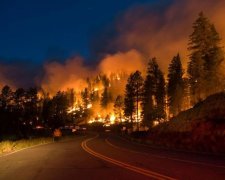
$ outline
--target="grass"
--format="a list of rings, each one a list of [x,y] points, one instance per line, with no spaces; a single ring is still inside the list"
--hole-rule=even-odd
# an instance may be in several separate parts
[[[0,156],[4,154],[5,154],[16,151],[26,148],[38,145],[54,142],[53,137],[47,137],[43,138],[27,139],[25,139],[14,141],[4,141],[0,142]],[[60,142],[61,140],[65,141],[73,139],[76,136],[72,135],[64,135],[66,136],[62,136],[59,140]]]
[[[50,137],[46,138],[39,138],[28,140],[9,141],[4,141],[0,142],[0,155],[7,153],[8,153],[19,150],[30,147],[37,145],[45,144],[48,143],[53,142],[53,139]]]

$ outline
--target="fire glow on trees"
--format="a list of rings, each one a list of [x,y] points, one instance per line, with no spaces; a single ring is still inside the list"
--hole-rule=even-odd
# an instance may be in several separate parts
[[[85,121],[96,122],[102,122],[104,118],[106,122],[115,123],[119,121],[117,115],[115,115],[113,108],[114,102],[117,96],[119,95],[123,96],[125,87],[129,74],[137,69],[141,71],[145,69],[145,61],[143,56],[136,50],[132,49],[131,51],[118,53],[114,55],[107,55],[104,59],[95,70],[86,67],[83,63],[83,58],[77,57],[67,60],[64,64],[56,63],[50,63],[45,66],[46,73],[42,83],[42,89],[43,89],[53,95],[59,90],[62,91],[66,91],[69,89],[75,89],[75,100],[73,104],[68,110],[68,114],[73,114],[78,118],[88,119]]]
[[[94,123],[102,123],[108,126],[114,124],[122,123],[126,121],[131,122],[131,120],[124,117],[123,106],[124,106],[122,102],[121,106],[120,113],[119,115],[118,112],[115,112],[115,106],[114,106],[116,98],[121,95],[122,100],[124,95],[123,90],[127,81],[128,74],[124,73],[112,73],[108,76],[104,75],[98,75],[93,79],[88,78],[86,82],[86,86],[83,91],[76,93],[76,100],[72,106],[68,108],[68,114],[75,114],[73,115],[79,114],[79,111],[83,113],[77,118],[85,118],[87,123],[91,124]],[[141,102],[139,102],[138,115],[134,112],[134,125],[140,124],[142,121],[142,113]],[[76,122],[76,117],[75,120]]]
[[[115,115],[113,107],[115,99],[118,95],[119,95],[123,96],[122,91],[120,88],[124,88],[128,75],[125,73],[111,73],[110,76],[103,75],[101,74],[92,79],[88,78],[84,86],[85,87],[83,91],[76,93],[76,95],[75,100],[76,100],[72,106],[68,108],[68,114],[75,114],[82,111],[84,114],[79,117],[80,118],[86,115],[85,119],[86,119],[88,123],[104,123],[105,125],[109,125],[117,123],[120,121],[119,117]],[[121,121],[123,122],[126,120],[122,117]]]
[[[165,8],[163,12],[148,11],[153,7],[145,6],[139,6],[131,9],[124,13],[117,24],[116,30],[118,34],[115,39],[111,39],[111,43],[103,45],[112,47],[116,49],[112,49],[114,53],[102,52],[104,55],[94,70],[85,66],[81,57],[71,58],[62,64],[57,62],[50,62],[45,65],[45,74],[42,80],[41,85],[44,90],[54,95],[58,90],[65,91],[69,88],[74,88],[76,91],[76,103],[83,107],[81,93],[87,87],[89,96],[85,105],[85,108],[89,107],[89,113],[90,117],[93,121],[97,121],[102,118],[107,119],[113,113],[113,105],[116,95],[124,95],[124,89],[128,75],[138,70],[145,74],[147,61],[149,57],[156,56],[160,67],[166,74],[170,59],[179,51],[181,55],[181,59],[185,69],[187,69],[188,53],[187,47],[188,37],[191,31],[191,24],[196,16],[201,10],[208,13],[206,15],[210,17],[215,24],[223,38],[224,35],[224,24],[221,20],[224,12],[224,2],[219,0],[213,1],[207,0],[203,2],[197,2],[193,0],[177,1]],[[190,107],[188,95],[185,100],[186,104],[183,110]],[[105,75],[111,82],[102,82],[101,75]],[[97,77],[89,83],[85,80],[89,77]],[[109,96],[103,98],[100,104],[104,90]],[[168,107],[166,107],[167,118],[169,116]],[[155,97],[153,97],[153,105],[155,105]],[[127,76],[123,79],[123,72]],[[224,44],[224,37],[221,42]],[[183,23],[184,18],[186,23]],[[100,114],[101,118],[97,115]]]

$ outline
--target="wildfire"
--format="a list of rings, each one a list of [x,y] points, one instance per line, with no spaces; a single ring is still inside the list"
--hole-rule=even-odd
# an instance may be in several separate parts
[[[100,122],[98,123],[103,123],[105,125],[110,125],[115,124],[115,122],[116,118],[114,114],[111,114],[109,118],[109,120],[102,118],[100,114],[98,114],[98,116],[94,119],[89,120],[88,123],[90,124]]]
[[[71,113],[75,111],[79,111],[81,109],[78,107],[72,106],[74,107],[69,107],[69,110],[68,108],[67,113]]]
[[[89,124],[96,123],[104,123],[106,121],[104,119],[100,117],[101,118],[96,119],[92,119],[88,121]]]
[[[91,119],[93,120],[89,120],[88,123],[91,124],[95,122],[95,120]]]
[[[104,75],[100,74],[95,77],[89,79],[84,86],[86,90],[85,94],[80,94],[85,91],[76,92],[74,99],[75,101],[73,105],[67,111],[68,114],[73,114],[75,122],[79,117],[81,121],[85,121],[89,124],[96,123],[103,123],[103,125],[111,125],[128,121],[128,119],[125,119],[123,116],[119,117],[119,115],[114,113],[114,106],[115,98],[119,95],[123,95],[123,90],[128,77],[127,73],[122,72],[110,73],[112,74]],[[106,87],[108,95],[106,98],[109,98],[106,106],[104,108],[101,104],[101,100],[103,97]],[[141,116],[141,108],[139,104],[138,117],[138,121],[134,113],[134,121],[137,121],[139,123],[142,121]],[[82,102],[85,101],[86,105]]]
[[[92,108],[92,104],[88,104],[87,107],[88,109]]]
[[[114,124],[115,122],[116,117],[115,116],[113,113],[110,117],[110,124]]]

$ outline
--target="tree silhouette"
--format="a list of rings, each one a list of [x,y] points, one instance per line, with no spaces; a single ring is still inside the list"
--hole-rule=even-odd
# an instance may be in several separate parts
[[[143,94],[142,112],[143,116],[143,120],[144,124],[151,126],[153,125],[153,121],[155,120],[159,120],[163,118],[165,118],[165,94],[166,96],[165,87],[165,82],[163,74],[159,68],[158,64],[157,63],[156,58],[153,58],[149,60],[149,61],[147,69],[147,75],[144,83]]]
[[[101,96],[101,100],[100,103],[102,108],[107,108],[108,104],[112,101],[112,98],[110,92],[109,92],[107,87],[105,87],[103,92]]]
[[[139,103],[141,103],[142,98],[143,83],[143,79],[140,71],[136,71],[136,72],[131,74],[128,79],[128,81],[126,87],[124,104],[125,108],[124,109],[125,116],[129,116],[131,120],[132,124],[133,122],[133,115],[136,109],[136,115],[137,129],[139,125],[138,120]]]
[[[222,48],[220,45],[221,40],[213,24],[211,24],[207,18],[206,18],[202,12],[201,12],[196,20],[193,24],[193,31],[189,38],[189,45],[188,49],[190,50],[190,60],[188,66],[188,72],[190,84],[191,95],[192,101],[192,105],[200,101],[211,94],[215,93],[222,90],[223,86],[223,81],[222,77],[220,73],[221,64],[224,60],[224,57]]]
[[[121,124],[122,122],[122,113],[124,105],[124,103],[123,99],[121,95],[118,95],[116,98],[114,105],[114,111],[115,115],[119,118],[120,122]]]
[[[9,110],[9,109],[11,106],[11,104],[10,104],[13,99],[13,93],[10,87],[6,85],[6,87],[5,85],[2,89],[1,98],[0,97],[1,103],[1,108],[4,110]]]
[[[87,109],[88,105],[90,102],[89,96],[89,92],[87,88],[85,88],[84,91],[81,92],[82,101],[83,105],[84,108]]]
[[[178,56],[173,57],[168,69],[168,80],[167,91],[169,107],[169,112],[174,116],[178,114],[181,111],[184,97],[185,93],[185,87],[183,77],[183,70],[179,54],[176,55]]]

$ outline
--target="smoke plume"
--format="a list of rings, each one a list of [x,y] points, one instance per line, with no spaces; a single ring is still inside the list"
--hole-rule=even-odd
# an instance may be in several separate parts
[[[222,39],[223,46],[225,41],[225,25],[223,21],[225,9],[225,1],[215,0],[216,1],[207,0],[203,1],[187,0],[181,1],[175,0],[161,11],[156,11],[154,6],[145,4],[129,9],[116,23],[115,31],[117,36],[114,35],[112,39],[108,41],[108,48],[103,45],[103,51],[113,48],[119,51],[124,50],[135,49],[145,55],[145,57],[156,57],[162,70],[166,73],[170,59],[178,53],[180,53],[185,67],[186,67],[188,60],[188,52],[187,50],[188,38],[192,31],[192,24],[202,10],[204,13],[216,27]]]
[[[138,5],[129,9],[117,18],[110,27],[113,29],[101,32],[101,37],[96,37],[98,43],[94,42],[92,52],[96,52],[96,56],[101,57],[94,70],[90,67],[84,65],[84,60],[80,57],[70,58],[63,63],[61,62],[49,62],[44,65],[44,73],[41,79],[37,85],[42,87],[46,92],[55,93],[60,90],[65,90],[68,88],[73,88],[80,92],[86,85],[86,78],[95,76],[99,73],[105,73],[108,75],[112,72],[117,73],[123,71],[129,73],[136,70],[142,70],[143,74],[145,72],[146,62],[150,57],[156,57],[161,68],[166,74],[168,66],[173,56],[180,52],[184,68],[186,68],[188,60],[188,52],[187,50],[188,38],[192,31],[192,24],[198,16],[199,12],[203,11],[206,17],[208,17],[215,26],[222,39],[222,47],[225,43],[225,22],[224,24],[225,1],[217,0],[206,0],[202,1],[190,0],[172,0],[161,8],[159,8],[152,4],[146,4]],[[6,75],[13,67],[0,66],[0,84],[9,84],[16,87],[19,84],[10,76]],[[93,63],[97,59],[92,59]]]
[[[214,1],[208,0],[203,1],[187,0],[183,1],[175,0],[161,10],[156,11],[154,6],[150,4],[145,4],[134,7],[128,10],[114,22],[115,25],[113,33],[105,32],[102,41],[98,39],[98,53],[100,52],[101,58],[99,65],[95,73],[83,65],[80,60],[74,59],[66,61],[64,65],[56,63],[51,63],[45,66],[46,75],[44,81],[43,88],[50,91],[72,87],[80,89],[83,83],[83,79],[99,72],[105,73],[109,75],[111,72],[117,73],[121,71],[125,71],[129,73],[136,70],[142,70],[146,63],[146,60],[151,57],[156,57],[162,70],[166,73],[170,59],[178,53],[180,53],[183,62],[183,66],[186,67],[188,60],[188,52],[187,50],[188,38],[192,31],[192,24],[202,10],[208,18],[214,23],[222,39],[222,45],[224,45],[225,33],[225,23],[224,25],[223,20],[225,5],[225,1],[215,0]],[[113,34],[113,36],[107,36],[107,34]]]
[[[75,58],[68,59],[65,63],[53,62],[48,63],[44,65],[44,68],[45,74],[43,78],[42,84],[42,88],[47,92],[54,94],[58,91],[64,91],[68,89],[69,88],[73,88],[77,90],[77,91],[81,91],[86,85],[86,78],[91,77],[93,73],[93,71],[87,67],[84,66],[83,59],[80,57],[73,57]]]

